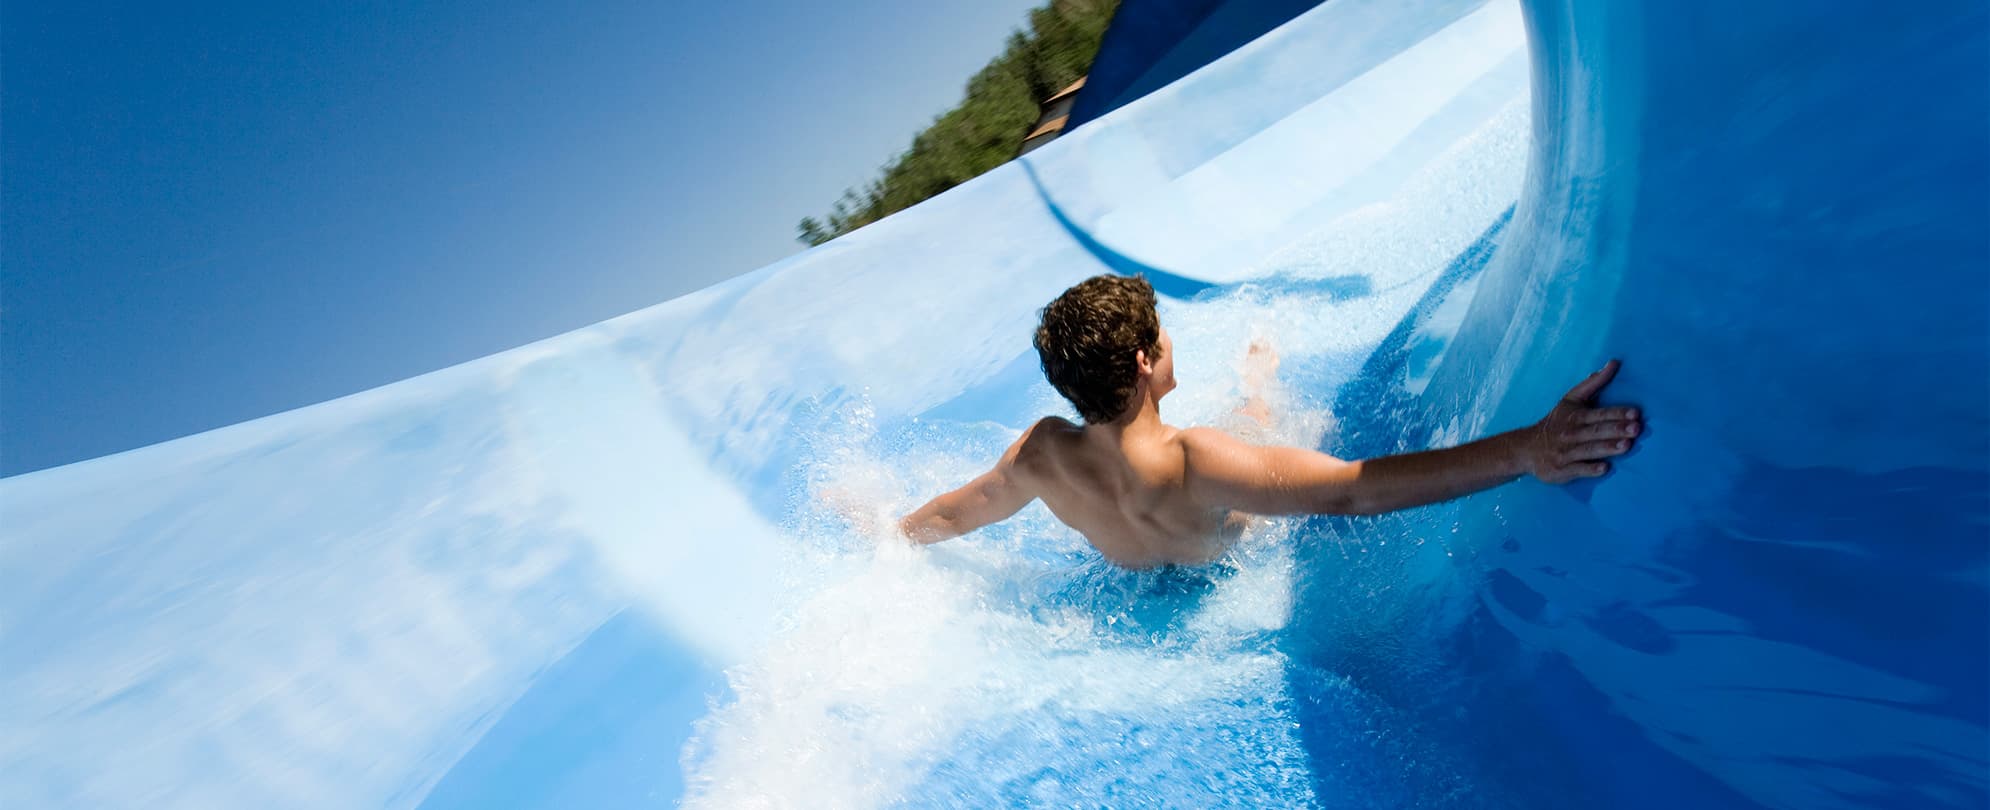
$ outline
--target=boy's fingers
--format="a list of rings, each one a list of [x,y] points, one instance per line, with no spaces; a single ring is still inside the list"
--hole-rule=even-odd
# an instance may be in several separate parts
[[[1588,402],[1595,398],[1606,385],[1614,378],[1621,363],[1617,360],[1613,359],[1569,391],[1565,399],[1577,402]]]
[[[1586,423],[1592,423],[1616,421],[1637,421],[1641,416],[1636,408],[1628,407],[1592,408],[1581,413],[1579,420]]]
[[[1579,444],[1565,452],[1564,457],[1576,461],[1590,461],[1618,456],[1628,452],[1631,442],[1625,438],[1605,441],[1593,441]]]
[[[1570,465],[1566,469],[1578,477],[1588,478],[1599,477],[1608,473],[1611,466],[1606,462],[1601,461]]]
[[[1574,430],[1570,434],[1571,440],[1588,441],[1634,437],[1641,431],[1637,423],[1629,421],[1613,421],[1593,423]]]

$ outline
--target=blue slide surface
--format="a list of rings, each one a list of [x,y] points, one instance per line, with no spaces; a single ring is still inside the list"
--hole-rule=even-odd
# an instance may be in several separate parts
[[[0,803],[8,807],[1567,807],[1984,807],[1990,804],[1990,52],[1990,9],[1975,0],[1635,4],[1555,0],[1332,0],[1012,163],[899,215],[746,276],[579,331],[342,399],[118,455],[0,480]],[[1606,479],[1559,488],[1528,482],[1392,516],[1274,522],[1207,570],[1115,570],[1038,506],[972,537],[920,550],[871,538],[829,502],[900,511],[975,474],[1038,415],[1065,412],[1028,347],[1037,309],[1068,285],[1099,272],[1143,272],[1157,282],[1182,384],[1163,411],[1172,424],[1229,425],[1252,340],[1278,349],[1277,439],[1354,457],[1419,449],[1526,424],[1607,357],[1626,363],[1606,398],[1645,409],[1649,435]]]

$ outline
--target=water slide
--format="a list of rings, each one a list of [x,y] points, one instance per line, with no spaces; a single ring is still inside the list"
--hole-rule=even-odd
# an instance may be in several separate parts
[[[1331,0],[1195,72],[939,198],[757,272],[598,325],[386,387],[172,442],[0,481],[0,803],[8,807],[480,807],[1265,806],[1366,807],[1986,807],[1990,795],[1990,73],[1990,11],[1974,0],[1883,3]],[[1038,507],[976,536],[921,550],[876,540],[824,505],[824,493],[899,510],[973,475],[1038,414],[1063,412],[1027,345],[1037,308],[1070,283],[1100,272],[1145,272],[1159,287],[1182,383],[1163,411],[1173,423],[1223,425],[1237,403],[1245,346],[1269,340],[1283,359],[1271,398],[1283,439],[1354,457],[1421,448],[1527,423],[1607,356],[1626,363],[1608,399],[1644,407],[1650,434],[1606,479],[1559,489],[1525,481],[1457,502],[1379,517],[1285,521],[1255,532],[1209,569],[1130,573],[1109,566]]]

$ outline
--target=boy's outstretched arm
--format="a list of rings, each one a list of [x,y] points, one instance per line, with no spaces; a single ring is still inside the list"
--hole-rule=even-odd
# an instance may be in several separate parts
[[[1445,501],[1506,483],[1526,473],[1555,484],[1607,473],[1607,459],[1627,453],[1643,428],[1636,408],[1597,408],[1594,400],[1615,375],[1620,364],[1614,360],[1571,390],[1541,423],[1456,447],[1353,462],[1298,448],[1251,445],[1219,431],[1197,428],[1182,432],[1187,471],[1185,482],[1190,497],[1207,506],[1260,514],[1375,514]]]
[[[898,531],[916,543],[929,544],[951,539],[1012,516],[1037,497],[1027,475],[1019,468],[1017,460],[1035,427],[1024,432],[1005,452],[992,469],[965,485],[935,498],[899,521]]]

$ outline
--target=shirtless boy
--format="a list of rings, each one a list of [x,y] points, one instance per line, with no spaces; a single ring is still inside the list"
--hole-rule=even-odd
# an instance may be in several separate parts
[[[1221,555],[1252,515],[1375,514],[1440,502],[1504,484],[1526,474],[1554,485],[1609,472],[1607,459],[1627,453],[1643,428],[1636,408],[1594,406],[1596,397],[1618,371],[1614,360],[1573,388],[1541,422],[1456,447],[1348,462],[1303,448],[1255,445],[1213,428],[1176,428],[1161,422],[1158,404],[1175,386],[1171,338],[1158,322],[1153,289],[1142,277],[1097,276],[1068,289],[1044,309],[1034,343],[1048,381],[1079,410],[1083,424],[1047,416],[1025,431],[986,474],[934,499],[898,522],[899,531],[917,543],[937,543],[1009,517],[1039,498],[1056,517],[1085,536],[1109,561],[1128,567],[1205,563]]]

